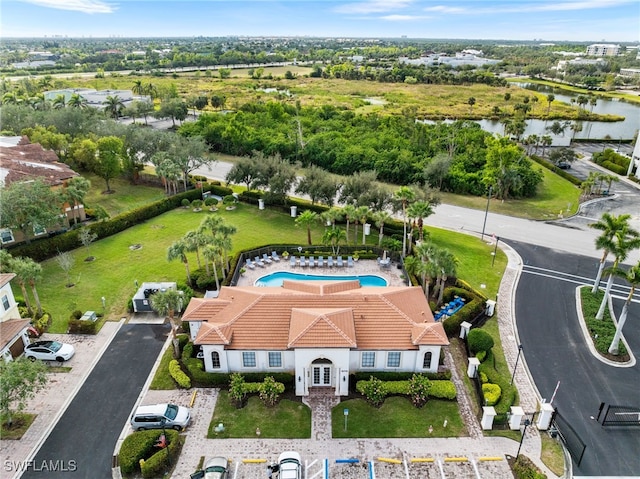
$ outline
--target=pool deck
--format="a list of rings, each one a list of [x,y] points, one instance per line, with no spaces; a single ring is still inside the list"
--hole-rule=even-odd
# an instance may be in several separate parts
[[[377,275],[387,280],[389,286],[406,286],[405,280],[401,279],[402,270],[397,269],[396,264],[392,264],[387,268],[380,267],[375,260],[362,260],[354,261],[354,267],[347,267],[346,256],[344,256],[344,267],[312,267],[314,268],[296,266],[294,267],[290,266],[289,260],[282,258],[280,262],[273,262],[262,267],[258,266],[253,270],[249,269],[239,278],[237,286],[253,286],[258,279],[265,275],[279,271],[311,274],[320,275],[324,274],[337,276],[342,275]]]

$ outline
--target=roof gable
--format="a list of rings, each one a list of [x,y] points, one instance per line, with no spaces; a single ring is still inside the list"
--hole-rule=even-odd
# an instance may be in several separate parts
[[[349,308],[326,308],[322,309],[310,308],[292,308],[288,344],[288,348],[299,347],[356,347],[355,330],[353,319],[353,311]]]

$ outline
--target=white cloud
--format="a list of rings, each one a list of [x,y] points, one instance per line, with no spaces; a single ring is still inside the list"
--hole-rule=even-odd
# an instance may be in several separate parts
[[[111,13],[115,11],[116,7],[112,5],[99,0],[22,0],[24,2],[51,8],[64,10],[77,11],[90,14],[97,13]]]
[[[492,14],[515,13],[524,13],[554,11],[569,11],[584,10],[603,9],[630,4],[636,4],[637,0],[587,0],[565,1],[555,0],[557,1],[540,1],[536,3],[521,3],[515,2],[498,6],[485,8],[479,7],[469,8],[440,5],[424,8],[423,11],[445,14]]]
[[[404,15],[394,14],[392,15],[388,15],[379,17],[380,19],[388,21],[408,21],[423,20],[429,18],[429,17],[424,16]]]
[[[335,8],[334,11],[339,13],[356,14],[365,14],[386,12],[407,7],[414,1],[412,0],[371,0],[363,2],[345,4]]]

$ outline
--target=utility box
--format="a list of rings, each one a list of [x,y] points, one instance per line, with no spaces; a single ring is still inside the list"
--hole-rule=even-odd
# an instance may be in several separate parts
[[[486,302],[485,313],[487,316],[491,317],[495,314],[496,301],[491,300],[487,300]]]
[[[84,313],[80,319],[80,320],[85,321],[89,321],[94,322],[97,320],[97,316],[95,312],[93,311],[88,311]]]

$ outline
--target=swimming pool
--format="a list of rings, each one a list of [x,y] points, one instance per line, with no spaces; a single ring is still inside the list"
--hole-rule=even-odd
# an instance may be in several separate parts
[[[313,274],[295,273],[283,271],[279,271],[261,277],[255,281],[254,286],[266,286],[275,287],[282,286],[284,280],[311,281],[326,281],[359,280],[362,286],[379,286],[381,287],[388,286],[388,281],[378,275],[327,275]]]

